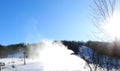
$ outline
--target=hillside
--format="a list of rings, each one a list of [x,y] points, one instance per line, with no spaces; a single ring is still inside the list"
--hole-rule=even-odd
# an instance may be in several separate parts
[[[115,58],[116,56],[114,57],[110,55],[108,55],[110,51],[105,52],[105,50],[111,50],[107,48],[109,46],[113,47],[114,45],[110,43],[106,42],[91,41],[85,42],[67,41],[43,41],[45,42],[41,42],[32,44],[14,44],[6,46],[0,46],[1,50],[0,51],[1,57],[0,62],[5,62],[5,66],[2,67],[2,70],[5,71],[11,70],[12,71],[41,71],[52,70],[50,71],[56,70],[60,70],[75,71],[73,70],[82,71],[89,71],[87,70],[93,71],[97,71],[95,70],[101,71],[110,70],[114,71],[118,70],[119,71],[120,69],[120,59],[117,59],[120,57]],[[26,61],[26,65],[24,65],[24,51],[25,53]],[[32,66],[37,66],[33,68]],[[3,51],[5,52],[2,52]]]
[[[10,57],[0,59],[0,62],[5,62],[5,66],[2,67],[2,71],[9,71],[7,70],[12,71],[88,71],[89,69],[88,67],[87,69],[86,63],[83,59],[75,55],[70,55],[74,52],[70,50],[60,42],[43,42],[36,45],[37,44],[32,44],[32,46],[28,45],[31,47],[29,47],[30,49],[34,48],[36,49],[32,51],[32,50],[28,53],[32,53],[30,55],[30,58],[26,58],[26,65],[24,65],[24,58],[22,58],[18,57],[18,55],[22,57],[23,57],[22,53],[11,54],[8,56],[12,56]],[[35,51],[36,53],[34,53]],[[32,57],[31,55],[32,54]],[[36,55],[37,54],[37,57]]]

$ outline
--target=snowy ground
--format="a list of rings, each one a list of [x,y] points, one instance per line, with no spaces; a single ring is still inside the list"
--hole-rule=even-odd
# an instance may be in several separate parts
[[[79,51],[78,55],[72,55],[73,51],[70,50],[66,47],[60,43],[59,42],[55,43],[48,42],[46,43],[45,44],[41,46],[42,45],[38,45],[36,46],[41,48],[39,49],[31,49],[34,50],[29,53],[31,53],[30,55],[34,57],[32,58],[26,59],[26,65],[24,65],[23,52],[19,52],[15,54],[9,55],[8,58],[6,58],[0,59],[0,62],[5,62],[5,66],[2,66],[2,71],[90,71],[90,67],[91,67],[93,71],[95,71],[94,66],[96,65],[92,64],[94,60],[91,59],[93,54],[93,50],[85,46],[81,46],[79,49],[80,53]],[[110,61],[114,63],[114,64],[118,64],[117,66],[119,67],[118,65],[120,65],[120,60],[118,59],[114,59]],[[108,71],[108,69],[99,67],[97,67],[97,71]],[[109,71],[120,71],[120,68],[117,69],[119,70],[112,68],[113,69],[109,69]],[[38,54],[40,55],[34,56],[34,52],[40,53]],[[88,65],[85,60],[89,61],[91,64]],[[82,58],[83,56],[85,59],[84,61]],[[106,61],[102,58],[100,58],[104,60],[102,61]],[[103,63],[102,66],[104,66]],[[32,48],[34,48],[33,46]]]
[[[13,55],[9,55],[8,58],[6,58],[0,59],[0,62],[5,62],[5,66],[2,67],[2,71],[89,71],[89,69],[85,61],[81,58],[77,56],[70,54],[74,52],[72,51],[67,49],[67,47],[66,47],[60,43],[54,43],[54,44],[50,42],[46,42],[44,46],[42,46],[43,48],[42,50],[38,49],[37,48],[38,52],[40,52],[38,56],[33,59],[26,59],[26,65],[24,65],[23,56],[23,54],[21,53],[17,53]]]
[[[26,65],[24,65],[24,63],[23,59],[19,58],[6,58],[0,59],[0,62],[5,62],[5,66],[2,66],[2,71],[88,71],[87,67],[86,69],[85,66],[86,68],[85,63],[81,58],[80,60],[77,58],[75,56],[76,60],[78,59],[78,61],[71,60],[72,59],[68,60],[64,59],[65,60],[58,60],[61,61],[56,63],[56,61],[54,62],[49,62],[51,61],[45,62],[41,62],[37,60],[30,59],[26,59],[27,63],[26,61]]]
[[[27,64],[25,65],[24,66],[23,59],[17,58],[3,58],[5,59],[0,59],[0,62],[5,62],[5,66],[2,66],[2,71],[42,71],[42,68],[41,63],[36,61],[30,60],[27,59]]]

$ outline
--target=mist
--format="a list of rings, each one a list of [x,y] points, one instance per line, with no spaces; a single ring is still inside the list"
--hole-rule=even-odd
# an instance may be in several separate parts
[[[69,71],[77,71],[75,70],[79,71],[81,70],[83,71],[87,69],[84,69],[86,65],[85,61],[79,57],[76,57],[78,56],[72,54],[73,52],[74,51],[70,50],[59,41],[55,42],[51,41],[44,41],[42,42],[41,42],[37,44],[33,44],[33,46],[30,46],[28,47],[30,52],[29,51],[30,58],[32,58],[38,61],[42,64],[43,70],[56,71],[60,70]]]

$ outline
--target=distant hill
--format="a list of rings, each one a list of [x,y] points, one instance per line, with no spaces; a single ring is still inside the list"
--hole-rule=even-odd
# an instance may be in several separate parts
[[[6,57],[10,54],[14,54],[21,51],[26,51],[26,49],[27,49],[25,44],[24,43],[20,43],[18,44],[11,44],[6,46],[0,45],[0,58],[2,58]]]
[[[120,58],[120,42],[119,41],[115,42],[107,42],[93,41],[89,41],[86,43],[86,47],[87,46],[91,48],[96,52],[103,55],[107,55],[107,56]]]
[[[86,45],[86,43],[81,41],[73,41],[61,40],[61,41],[64,45],[68,47],[68,49],[72,50],[73,52],[74,50],[74,54],[78,54],[79,50],[79,46],[80,48],[81,46]]]
[[[84,42],[80,41],[73,41],[61,40],[62,44],[65,44],[63,45],[68,46],[66,47],[74,52],[74,54],[78,54],[79,50],[79,47],[84,46],[82,45],[90,47],[91,48],[96,52],[100,54],[109,56],[114,57],[120,58],[120,46],[119,42],[115,43],[117,42],[107,42],[93,41]],[[39,52],[37,52],[37,48],[43,47],[41,46],[45,44],[42,42],[39,43],[29,44],[22,43],[16,44],[11,44],[6,46],[0,45],[0,58],[6,57],[10,54],[12,54],[17,53],[22,51],[23,53],[23,51],[27,53],[26,54],[27,56],[31,55],[32,57],[32,53],[36,54],[36,56],[37,56]],[[33,49],[34,51],[31,53],[31,52]],[[53,41],[56,42],[58,41]]]

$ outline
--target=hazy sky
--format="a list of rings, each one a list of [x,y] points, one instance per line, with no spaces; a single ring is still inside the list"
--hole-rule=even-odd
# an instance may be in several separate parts
[[[0,44],[6,45],[8,44],[19,43],[23,42],[24,43],[28,42],[26,43],[38,42],[44,39],[57,40],[73,40],[86,41],[91,39],[95,39],[93,37],[92,31],[93,29],[93,24],[91,24],[90,17],[89,4],[90,6],[90,0],[0,0]]]

